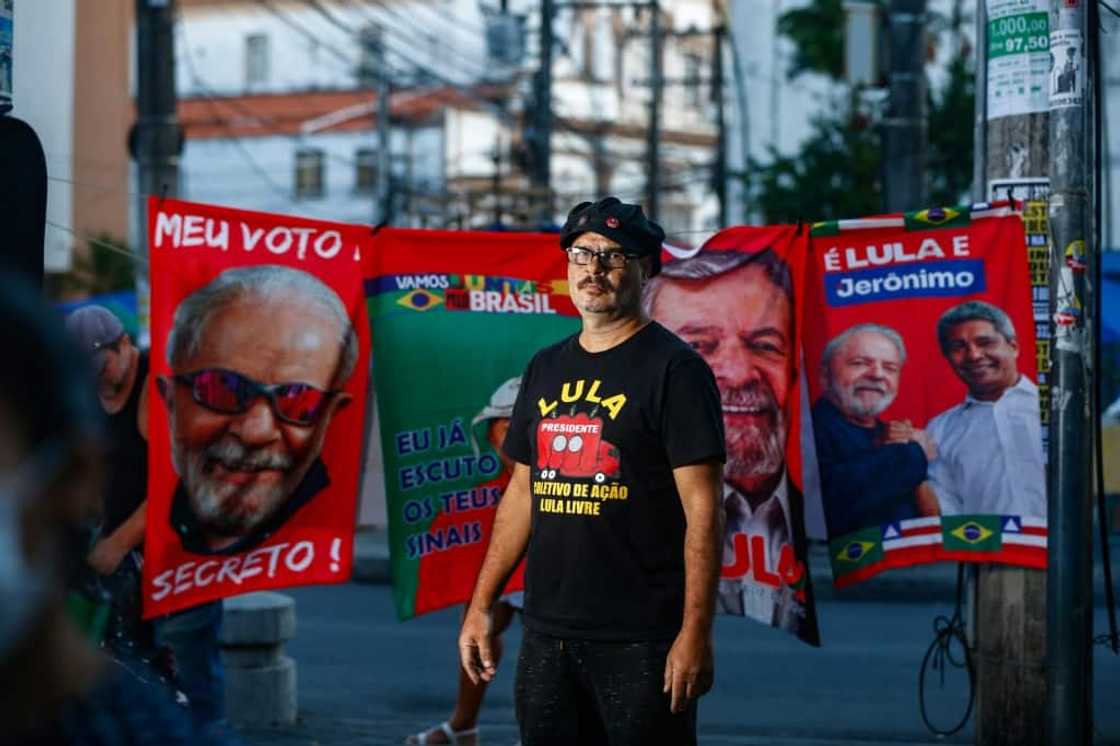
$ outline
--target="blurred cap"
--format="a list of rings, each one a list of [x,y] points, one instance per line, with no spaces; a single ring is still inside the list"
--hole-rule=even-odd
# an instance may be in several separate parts
[[[109,309],[96,305],[89,305],[76,310],[67,317],[65,323],[67,330],[81,351],[91,356],[93,367],[99,374],[105,365],[105,349],[119,340],[126,333],[122,323]]]

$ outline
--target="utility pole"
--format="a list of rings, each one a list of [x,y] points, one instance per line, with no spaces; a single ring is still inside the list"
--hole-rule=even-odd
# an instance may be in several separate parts
[[[183,135],[177,119],[174,62],[174,21],[176,13],[176,0],[137,0],[136,9],[137,108],[138,118],[130,138],[130,150],[137,163],[139,175],[138,220],[138,246],[144,259],[135,264],[140,344],[145,347],[149,342],[150,301],[147,256],[147,195],[177,196],[179,184],[179,161],[183,144]]]
[[[535,211],[537,222],[542,225],[551,224],[554,220],[551,191],[551,138],[553,117],[551,101],[552,83],[553,21],[555,11],[553,0],[541,0],[540,64],[534,82],[534,94],[535,106],[532,114],[531,161],[531,184],[539,202]]]
[[[977,7],[977,93],[973,200],[1008,199],[1022,200],[1028,244],[1024,249],[1031,269],[1032,297],[1037,330],[1049,327],[1048,252],[1045,201],[1049,190],[1047,14],[1050,0],[1033,0],[1033,7],[1016,6],[996,0],[984,0]],[[977,700],[976,743],[982,746],[998,744],[1036,746],[1048,743],[1084,743],[1077,739],[1047,740],[1046,715],[1047,572],[1039,570],[991,564],[977,566],[972,631]],[[1048,430],[1048,379],[1050,339],[1040,330],[1037,361],[1044,439]],[[1049,542],[1055,542],[1054,526],[1051,522]]]
[[[927,192],[925,187],[927,127],[928,116],[926,102],[927,88],[924,70],[926,51],[926,0],[891,0],[889,14],[889,99],[888,114],[884,122],[884,207],[887,212],[899,212],[919,209],[926,206]]]
[[[1091,70],[1085,44],[1099,29],[1088,22],[1087,3],[1051,0],[1049,16],[1049,52],[1051,56],[1050,119],[1049,139],[1051,196],[1049,204],[1050,250],[1050,310],[1054,324],[1048,483],[1048,559],[1050,578],[1047,595],[1047,739],[1049,743],[1089,743],[1092,739],[1092,537],[1091,423],[1088,393],[1092,346],[1090,331],[1100,320],[1085,317],[1094,307],[1090,295],[1101,289],[1089,287],[1087,272],[1099,259],[1092,223],[1092,156],[1090,151],[1089,82],[1099,86],[1099,71]]]
[[[378,147],[378,160],[374,212],[374,225],[389,224],[393,218],[391,180],[392,159],[391,154],[391,84],[385,52],[384,29],[378,25],[372,34],[367,35],[365,41],[370,47],[370,52],[375,69],[377,113]]]
[[[660,115],[663,84],[662,75],[662,38],[659,0],[651,0],[648,6],[651,14],[650,27],[650,77],[651,93],[647,131],[646,165],[647,171],[646,194],[646,212],[651,220],[657,221],[659,213],[660,177],[659,161]]]
[[[501,197],[501,136],[499,132],[495,138],[494,148],[492,160],[493,164],[492,183],[492,192],[494,204],[494,226],[499,228],[502,224],[502,214],[503,216]]]
[[[725,28],[722,24],[713,29],[713,45],[712,94],[715,99],[718,134],[717,150],[713,170],[714,186],[719,206],[719,228],[728,226],[726,159],[727,130],[724,109],[723,48]]]

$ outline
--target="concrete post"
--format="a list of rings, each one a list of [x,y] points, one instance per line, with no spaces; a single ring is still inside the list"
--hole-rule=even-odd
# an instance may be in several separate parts
[[[225,600],[220,642],[222,658],[226,674],[225,691],[227,716],[235,725],[294,725],[298,711],[295,662],[283,653],[283,643],[294,638],[296,627],[295,602],[290,596],[272,592],[256,592]]]

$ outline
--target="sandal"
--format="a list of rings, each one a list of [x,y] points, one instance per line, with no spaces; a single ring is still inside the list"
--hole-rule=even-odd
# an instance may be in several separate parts
[[[477,744],[478,727],[457,731],[453,730],[449,722],[445,720],[436,727],[408,736],[404,744],[420,746],[437,742],[429,741],[429,733],[438,730],[446,737],[446,744],[467,746]]]

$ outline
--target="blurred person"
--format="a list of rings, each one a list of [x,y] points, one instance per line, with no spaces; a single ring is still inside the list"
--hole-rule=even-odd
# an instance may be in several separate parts
[[[171,667],[156,647],[153,624],[141,619],[141,587],[142,549],[145,533],[148,464],[147,427],[148,355],[136,347],[120,321],[109,309],[94,304],[77,309],[66,317],[65,325],[70,337],[87,357],[95,374],[94,389],[107,426],[106,482],[96,541],[87,559],[88,565],[102,577],[96,584],[109,593],[112,609],[108,623],[106,644],[119,656],[136,658],[152,664],[169,674]]]
[[[937,513],[936,500],[926,488],[919,497],[919,486],[925,482],[929,463],[937,454],[931,437],[905,420],[885,422],[878,417],[895,401],[906,356],[905,344],[896,330],[880,324],[862,323],[851,327],[832,338],[823,349],[820,372],[823,394],[814,405],[812,414],[824,509],[829,535],[834,538],[865,528]]]
[[[710,369],[700,356],[641,310],[641,286],[659,271],[663,229],[647,220],[640,207],[610,197],[571,209],[559,243],[568,255],[568,281],[573,303],[581,318],[581,331],[536,353],[526,368],[503,450],[516,464],[499,506],[491,539],[460,634],[460,661],[473,681],[492,680],[496,672],[492,644],[493,606],[521,557],[526,555],[524,630],[517,668],[515,700],[523,745],[627,743],[695,744],[697,701],[713,684],[712,624],[718,575],[722,512],[719,508],[719,478],[725,453],[718,391]]]
[[[0,276],[0,314],[5,320],[0,336],[10,358],[0,369],[0,677],[6,683],[0,702],[0,743],[25,745],[218,744],[227,742],[221,733],[199,733],[163,686],[144,683],[91,647],[68,617],[64,599],[67,584],[85,566],[88,544],[81,540],[83,526],[100,512],[103,452],[98,405],[88,386],[87,363],[68,341],[66,331],[36,294],[20,280]]]
[[[424,731],[411,735],[405,740],[405,744],[459,744],[466,746],[478,743],[479,733],[477,720],[489,682],[482,680],[474,682],[460,666],[458,670],[458,685],[456,702],[448,720]],[[489,483],[479,487],[494,486],[504,490],[513,472],[514,463],[503,451],[501,447],[507,433],[521,379],[516,377],[506,381],[495,390],[488,403],[473,419],[471,424],[472,440],[480,426],[485,427],[485,437],[499,457],[502,464],[501,473]],[[515,592],[503,595],[493,607],[492,649],[495,665],[500,661],[503,651],[502,635],[523,603],[523,593]]]
[[[119,320],[109,309],[95,304],[77,309],[66,318],[66,328],[81,350],[90,357],[96,377],[97,398],[106,418],[108,441],[107,475],[101,534],[88,559],[89,564],[102,575],[110,575],[117,571],[126,555],[142,546],[145,532],[147,484],[147,402],[149,362],[147,352],[137,348]]]
[[[170,522],[186,551],[204,555],[240,553],[262,544],[298,510],[331,483],[320,453],[333,415],[352,398],[340,388],[353,372],[358,356],[357,337],[343,303],[332,289],[309,273],[275,264],[228,269],[179,303],[167,342],[167,358],[173,374],[156,382],[168,412],[173,466],[181,481],[172,499]]]
[[[927,427],[936,443],[939,457],[930,464],[929,478],[943,514],[986,514],[1047,517],[1046,481],[1042,450],[1039,395],[1037,386],[1018,370],[1019,347],[1013,323],[1002,309],[982,301],[968,301],[948,309],[937,322],[937,335],[940,349],[956,375],[968,387],[964,401],[936,416]]]
[[[802,493],[788,481],[785,459],[788,397],[792,386],[796,353],[792,340],[793,290],[789,269],[778,253],[768,249],[752,253],[703,250],[691,258],[671,262],[645,288],[643,301],[648,313],[696,350],[711,366],[720,394],[727,449],[722,498],[726,517],[723,548],[723,565],[736,564],[735,535],[764,536],[770,572],[777,571],[783,548],[790,545],[797,560],[806,563],[807,551]],[[743,615],[788,631],[815,645],[820,641],[809,589],[801,599],[791,586],[772,587],[746,579],[720,579],[719,606],[726,613]]]

